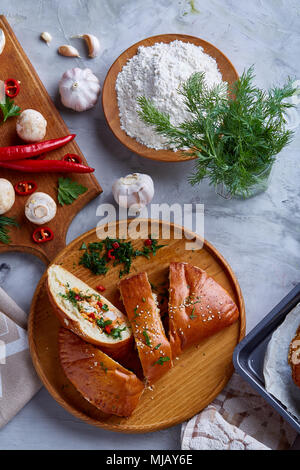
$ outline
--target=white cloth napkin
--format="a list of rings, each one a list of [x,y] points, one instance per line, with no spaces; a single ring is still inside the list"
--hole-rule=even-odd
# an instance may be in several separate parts
[[[40,389],[41,385],[34,369],[29,352],[26,329],[27,325],[27,315],[6,293],[0,286],[0,428],[2,427],[16,415],[35,394]]]
[[[289,449],[294,442],[297,435],[296,431],[288,424],[283,419],[274,409],[241,378],[235,373],[229,383],[217,398],[204,410],[182,426],[181,439],[182,450],[266,450],[270,449],[277,450]]]

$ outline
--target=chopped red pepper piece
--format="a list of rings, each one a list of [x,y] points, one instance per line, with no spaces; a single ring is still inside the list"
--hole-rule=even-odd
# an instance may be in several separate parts
[[[37,184],[33,181],[21,181],[17,183],[16,183],[14,187],[15,191],[18,195],[25,196],[32,194],[37,188]]]
[[[103,292],[107,289],[102,285],[98,285],[97,287],[96,285],[96,290],[100,291],[98,292]]]
[[[144,241],[144,245],[147,246],[151,246],[152,244],[152,240],[151,239],[147,239]]]
[[[82,162],[82,160],[80,156],[76,154],[71,154],[69,153],[65,155],[64,156],[62,160],[64,161],[68,161],[69,162],[81,164]]]
[[[111,332],[112,327],[110,325],[106,325],[105,328],[105,330],[109,335]]]
[[[100,301],[97,301],[97,304],[101,309],[103,305]]]
[[[4,81],[5,87],[5,93],[9,98],[13,98],[17,96],[20,90],[20,84],[17,80],[13,79],[8,79]]]
[[[120,246],[118,242],[114,242],[112,246],[113,246],[114,249],[120,248],[118,247]]]
[[[115,260],[115,256],[111,253],[115,250],[114,249],[110,249],[107,254],[108,258],[112,260]]]
[[[35,230],[34,231],[32,237],[34,242],[37,243],[44,243],[50,241],[54,238],[54,234],[52,230],[50,228],[46,227],[42,228],[38,228]]]
[[[75,295],[75,300],[80,301],[82,300],[81,296],[77,295]]]
[[[89,317],[93,319],[95,319],[96,318],[94,313],[92,311],[90,314],[89,312]]]

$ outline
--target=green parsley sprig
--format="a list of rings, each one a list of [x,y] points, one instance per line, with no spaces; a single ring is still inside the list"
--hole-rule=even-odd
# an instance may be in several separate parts
[[[253,85],[254,73],[252,66],[227,90],[223,83],[210,88],[206,85],[203,73],[195,73],[185,82],[179,91],[184,98],[184,105],[191,114],[191,118],[177,127],[171,124],[169,115],[160,112],[151,101],[144,97],[137,99],[140,106],[140,118],[146,123],[152,126],[157,133],[167,137],[169,145],[174,145],[178,148],[187,148],[191,150],[183,151],[183,156],[196,156],[197,160],[194,171],[189,180],[192,185],[200,183],[204,178],[208,179],[211,185],[225,184],[231,195],[241,194],[246,196],[253,185],[259,182],[259,174],[273,164],[278,153],[290,142],[293,132],[286,129],[285,110],[294,106],[285,100],[290,97],[296,92],[290,78],[282,88],[275,87],[266,92]]]
[[[87,188],[80,184],[74,181],[69,178],[60,177],[58,180],[58,201],[60,205],[69,205],[73,203],[78,197],[87,191]]]
[[[0,108],[2,112],[3,116],[3,122],[6,122],[7,119],[11,117],[18,116],[20,115],[21,109],[20,107],[14,104],[14,101],[7,96],[5,96],[5,101],[4,103],[0,103]]]

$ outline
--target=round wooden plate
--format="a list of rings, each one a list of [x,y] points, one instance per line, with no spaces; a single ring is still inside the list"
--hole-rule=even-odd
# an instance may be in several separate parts
[[[203,48],[204,52],[214,58],[218,65],[219,70],[222,75],[224,81],[233,84],[238,78],[238,73],[230,61],[221,51],[211,44],[199,38],[187,35],[177,34],[165,34],[147,38],[133,45],[121,54],[112,65],[108,72],[103,86],[102,95],[102,104],[105,117],[110,128],[118,140],[130,150],[144,157],[155,160],[173,162],[179,162],[190,160],[197,157],[183,157],[180,151],[174,152],[170,150],[157,150],[146,147],[127,135],[121,128],[115,83],[119,73],[130,58],[137,54],[139,46],[151,46],[159,42],[169,43],[175,40],[192,43]]]
[[[168,279],[168,268],[170,261],[187,261],[204,269],[227,290],[238,306],[241,318],[234,324],[186,351],[175,363],[173,368],[155,384],[153,391],[148,389],[144,391],[138,406],[130,418],[125,418],[104,414],[81,396],[65,376],[60,365],[58,354],[58,332],[60,325],[51,308],[45,288],[46,273],[41,279],[34,295],[29,318],[29,341],[32,358],[39,376],[51,395],[67,410],[77,417],[91,424],[114,431],[140,433],[159,430],[182,422],[191,417],[204,408],[219,394],[233,373],[232,355],[235,347],[245,334],[245,313],[243,297],[238,283],[229,265],[211,244],[205,241],[202,249],[194,250],[186,250],[186,239],[177,239],[183,228],[166,222],[157,222],[157,230],[151,234],[161,234],[161,229],[170,229],[170,236],[168,240],[160,238],[158,243],[167,245],[148,260],[143,257],[136,258],[133,262],[131,273],[147,270],[150,282],[157,286],[164,286]],[[106,287],[105,296],[117,306],[122,308],[118,287],[120,266],[111,267],[105,276],[96,276],[77,262],[83,251],[79,250],[83,242],[87,243],[98,240],[95,229],[79,237],[69,245],[55,258],[54,263],[59,263],[94,288],[100,283]],[[142,248],[143,240],[131,240],[134,248]],[[127,221],[117,222],[118,229],[126,229]],[[148,230],[142,238],[148,238]],[[190,234],[200,240],[198,236]]]

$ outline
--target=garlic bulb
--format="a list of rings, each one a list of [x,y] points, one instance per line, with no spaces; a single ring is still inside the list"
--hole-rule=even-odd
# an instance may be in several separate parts
[[[45,41],[48,46],[50,45],[48,44],[52,41],[52,37],[51,34],[47,32],[45,32],[41,33],[41,36],[40,36],[43,41]]]
[[[148,204],[152,201],[154,194],[154,186],[153,181],[151,177],[145,174],[133,173],[135,174],[130,174],[115,181],[112,188],[113,195],[116,202],[122,207],[128,208],[133,206],[140,209]]]
[[[45,193],[41,192],[36,192],[30,196],[26,202],[25,209],[25,214],[28,220],[38,225],[42,225],[48,222],[54,218],[56,214],[57,207],[55,202],[52,197]]]
[[[0,215],[4,214],[5,213],[11,209],[14,204],[15,200],[15,193],[13,185],[7,180],[3,178],[0,178]]]
[[[93,35],[89,34],[84,34],[82,35],[76,35],[71,37],[74,38],[80,38],[84,39],[87,45],[88,49],[89,57],[93,58],[97,57],[98,54],[100,50],[100,43],[97,37]]]
[[[99,79],[94,75],[90,69],[73,68],[64,73],[59,83],[59,90],[62,102],[65,106],[79,112],[87,110],[93,107],[97,102],[100,91],[100,86]]]
[[[3,51],[5,46],[6,40],[4,32],[0,27],[0,55]]]
[[[27,142],[37,142],[42,141],[46,134],[47,122],[43,115],[37,111],[32,109],[26,109],[19,115],[17,121],[16,126],[16,130],[19,137],[23,140]]]
[[[78,50],[74,47],[69,45],[63,45],[58,48],[58,50],[59,54],[68,57],[80,57]]]

